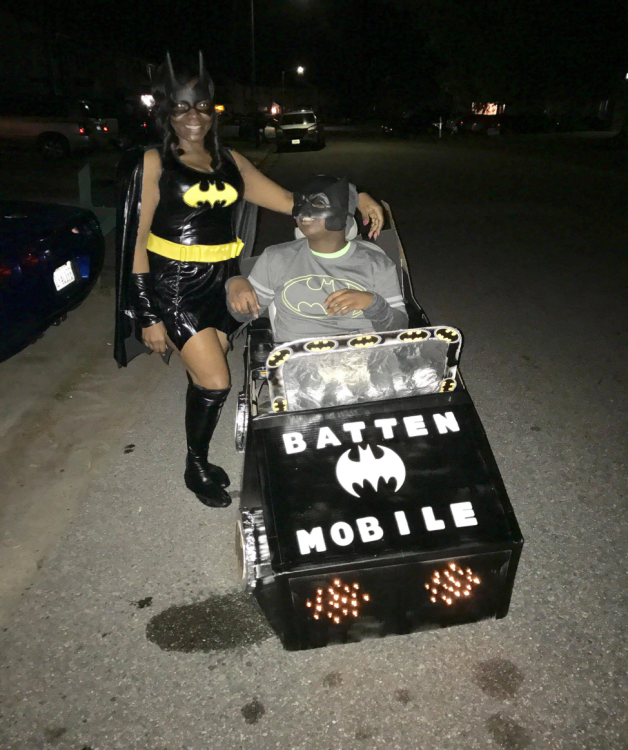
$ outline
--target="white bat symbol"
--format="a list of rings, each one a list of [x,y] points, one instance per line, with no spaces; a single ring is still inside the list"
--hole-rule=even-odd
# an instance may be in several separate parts
[[[378,446],[383,453],[382,457],[376,459],[370,446],[363,448],[358,445],[359,457],[357,462],[349,459],[350,449],[341,455],[336,466],[336,476],[341,486],[348,492],[356,497],[360,497],[353,487],[354,483],[364,488],[364,483],[369,482],[375,491],[377,491],[380,477],[387,483],[393,477],[396,482],[395,492],[399,491],[405,480],[406,474],[405,466],[401,458],[392,450],[383,446]]]

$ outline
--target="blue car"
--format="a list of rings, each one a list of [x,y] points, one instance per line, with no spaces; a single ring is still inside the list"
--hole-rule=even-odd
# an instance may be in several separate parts
[[[0,201],[0,362],[12,356],[40,337],[50,325],[60,323],[69,311],[78,306],[87,296],[93,287],[103,266],[104,256],[104,239],[97,219],[91,211],[78,207],[26,201]]]

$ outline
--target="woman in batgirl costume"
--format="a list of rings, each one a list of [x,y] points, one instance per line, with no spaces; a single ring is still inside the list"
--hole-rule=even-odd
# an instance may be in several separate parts
[[[131,357],[146,347],[165,356],[170,347],[179,351],[188,375],[185,422],[187,445],[185,484],[201,502],[210,507],[227,507],[231,502],[227,472],[207,460],[209,444],[231,386],[226,356],[229,336],[239,325],[227,311],[225,280],[239,274],[237,259],[244,245],[237,233],[239,208],[243,200],[281,213],[292,214],[293,196],[257,170],[244,156],[222,146],[218,138],[214,101],[214,87],[199,52],[199,72],[175,71],[169,55],[156,73],[154,91],[156,118],[164,139],[160,147],[145,150],[124,181],[117,221],[116,323],[115,356],[119,366],[126,366]],[[365,193],[361,193],[359,207],[363,216],[371,221],[371,236],[377,236],[384,222],[381,207]]]

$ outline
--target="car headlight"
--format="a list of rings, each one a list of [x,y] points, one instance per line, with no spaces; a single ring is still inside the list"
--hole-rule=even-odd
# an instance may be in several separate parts
[[[308,127],[308,131],[313,131],[317,129],[317,126],[315,125],[311,125],[313,126]]]

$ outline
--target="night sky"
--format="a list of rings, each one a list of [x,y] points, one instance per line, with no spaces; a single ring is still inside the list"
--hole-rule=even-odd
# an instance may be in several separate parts
[[[282,69],[306,66],[308,82],[364,105],[394,99],[433,100],[442,89],[483,100],[533,99],[539,95],[605,96],[605,91],[622,80],[628,70],[626,55],[626,3],[618,0],[598,0],[587,3],[562,0],[416,0],[255,0],[257,81],[261,85],[280,86]],[[229,75],[244,82],[250,79],[250,0],[193,0],[174,2],[136,0],[132,3],[82,2],[63,0],[11,0],[2,3],[7,9],[46,20],[51,25],[145,57],[152,62],[160,62],[167,48],[177,57],[188,56],[200,47],[205,51],[208,67],[214,78]]]

